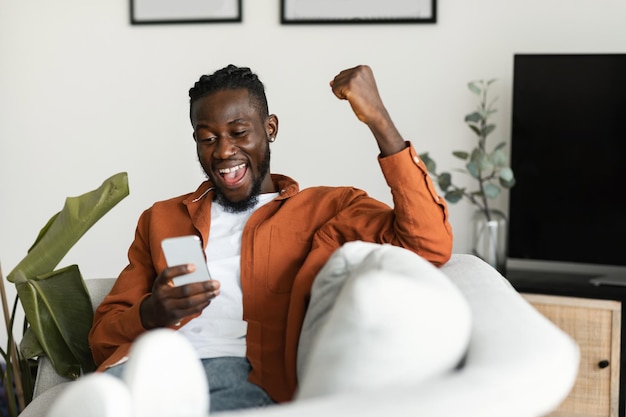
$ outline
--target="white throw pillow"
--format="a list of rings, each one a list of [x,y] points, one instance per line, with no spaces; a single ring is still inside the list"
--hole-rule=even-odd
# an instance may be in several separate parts
[[[468,346],[471,327],[471,314],[468,304],[456,286],[434,265],[408,250],[390,245],[359,242],[348,243],[334,253],[316,278],[312,288],[310,304],[303,325],[298,354],[299,388],[295,398],[301,399],[353,391],[374,389],[390,384],[417,383],[453,370],[461,360]]]

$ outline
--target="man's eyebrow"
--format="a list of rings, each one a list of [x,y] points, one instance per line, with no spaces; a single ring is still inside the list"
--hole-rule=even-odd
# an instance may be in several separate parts
[[[228,125],[241,124],[249,124],[250,122],[245,119],[241,118],[237,118],[227,122]],[[198,121],[196,125],[196,128],[210,128],[211,123],[204,121]]]
[[[230,125],[237,124],[249,124],[249,121],[245,120],[247,119],[238,118],[233,120],[227,123]]]

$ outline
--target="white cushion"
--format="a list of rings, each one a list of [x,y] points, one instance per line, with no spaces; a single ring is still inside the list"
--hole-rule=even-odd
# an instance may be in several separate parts
[[[210,407],[209,388],[205,369],[194,348],[185,336],[168,328],[157,328],[143,333],[133,344],[129,353],[129,358],[123,370],[122,377],[127,386],[132,398],[133,417],[197,417],[206,415]]]
[[[57,398],[47,403],[45,414],[38,414],[49,417],[133,417],[131,396],[125,384],[119,379],[105,373],[92,373],[81,377],[75,382],[67,384]],[[56,385],[61,387],[64,385]]]
[[[468,346],[471,324],[471,315],[467,302],[455,285],[435,266],[412,252],[395,246],[352,241],[336,251],[318,275],[313,285],[310,304],[303,326],[298,355],[299,387],[296,398],[301,399],[361,390],[369,390],[392,384],[418,383],[454,369],[462,358]]]

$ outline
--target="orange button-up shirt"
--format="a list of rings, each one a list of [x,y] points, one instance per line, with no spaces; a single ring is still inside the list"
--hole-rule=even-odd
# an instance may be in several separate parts
[[[397,245],[413,251],[436,265],[441,265],[449,259],[452,249],[452,234],[445,202],[438,195],[425,167],[410,143],[404,151],[378,159],[393,198],[394,208],[370,197],[362,190],[349,187],[312,187],[300,191],[297,182],[286,176],[271,174],[279,193],[277,197],[254,212],[243,230],[241,250],[241,283],[243,298],[243,319],[247,321],[246,356],[253,367],[248,380],[261,386],[277,402],[291,401],[297,386],[296,363],[297,345],[314,278],[333,252],[345,242],[357,240]],[[211,207],[213,194],[210,182],[205,182],[193,193],[156,203],[142,214],[138,222],[135,238],[128,252],[129,264],[121,273],[110,293],[97,309],[89,339],[95,361],[100,371],[117,362],[128,354],[131,343],[146,330],[141,324],[140,303],[150,294],[155,278],[167,266],[160,245],[164,238],[192,234],[199,235],[205,247],[208,241]],[[188,317],[179,324],[185,325],[192,317]]]

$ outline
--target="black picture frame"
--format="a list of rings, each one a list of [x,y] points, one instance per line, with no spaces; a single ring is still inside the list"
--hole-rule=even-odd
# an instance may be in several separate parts
[[[242,22],[242,0],[130,0],[130,21],[132,25],[163,24],[202,23],[235,23]]]
[[[437,23],[437,0],[281,0],[281,24],[375,24],[398,23]]]

